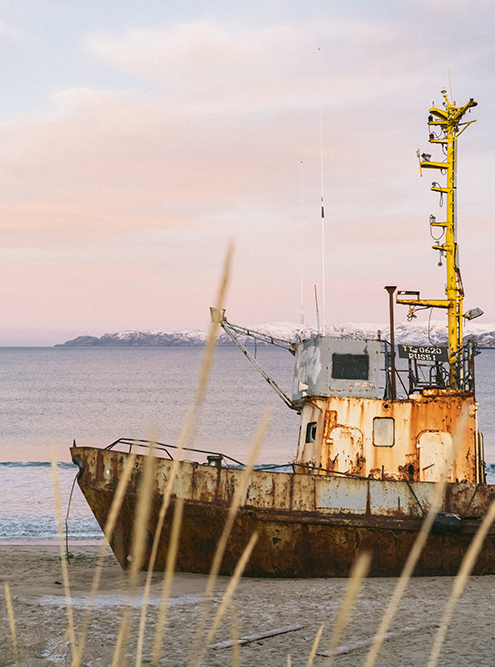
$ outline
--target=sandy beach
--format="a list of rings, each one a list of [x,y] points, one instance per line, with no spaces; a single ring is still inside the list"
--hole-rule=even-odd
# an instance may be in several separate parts
[[[220,667],[236,664],[237,656],[243,666],[266,665],[285,666],[290,653],[292,666],[306,665],[319,627],[325,624],[318,651],[327,651],[331,628],[347,585],[345,579],[278,580],[241,579],[233,600],[235,611],[228,611],[212,643],[232,639],[232,618],[241,637],[264,633],[284,627],[302,625],[301,629],[248,643],[234,651],[230,648],[207,648],[202,665]],[[0,667],[15,664],[4,592],[7,581],[10,589],[22,666],[29,667],[52,664],[67,665],[71,664],[71,648],[67,632],[67,613],[58,545],[0,545]],[[438,623],[452,587],[453,578],[416,578],[410,583],[390,628],[392,635],[386,640],[376,665],[426,665]],[[495,576],[470,578],[456,609],[438,665],[495,665]],[[122,615],[126,605],[132,605],[132,627],[127,660],[121,659],[121,664],[134,664],[143,577],[134,602],[129,595],[129,580],[110,553],[105,559],[102,579],[82,663],[90,666],[111,665]],[[175,575],[160,665],[181,666],[187,663],[206,583],[206,576],[182,573]],[[369,647],[366,642],[372,639],[397,580],[381,578],[365,581],[334,661],[336,667],[356,667],[364,664]],[[72,544],[69,571],[76,635],[80,629],[97,561],[98,547]],[[152,648],[163,575],[158,573],[153,576],[143,653],[143,664],[149,664]],[[209,629],[229,580],[222,576],[217,583],[206,625]],[[317,654],[313,665],[324,665],[328,660]]]

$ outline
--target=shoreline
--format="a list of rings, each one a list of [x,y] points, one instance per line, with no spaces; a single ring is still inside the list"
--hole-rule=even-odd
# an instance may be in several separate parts
[[[347,579],[272,579],[242,578],[239,583],[230,607],[211,644],[231,640],[233,619],[240,637],[272,632],[277,629],[300,624],[303,629],[257,640],[239,648],[242,667],[257,667],[260,663],[276,667],[286,667],[289,653],[294,666],[305,665],[320,625],[324,628],[319,650],[327,650],[331,629],[348,583]],[[13,665],[10,630],[4,598],[4,583],[9,583],[22,667],[52,664],[71,665],[71,650],[67,634],[67,614],[59,544],[42,545],[25,542],[21,544],[0,544],[0,667]],[[390,637],[385,643],[377,665],[423,666],[427,663],[439,621],[454,582],[453,577],[412,578],[393,620]],[[495,599],[495,576],[470,578],[458,603],[447,634],[438,665],[487,667],[493,664],[495,649],[492,616]],[[128,663],[133,665],[145,573],[140,574],[136,595],[132,595],[127,573],[121,569],[112,553],[108,552],[104,559],[101,581],[82,664],[96,666],[110,665],[123,613],[128,609],[132,619]],[[169,604],[165,637],[160,665],[174,667],[186,664],[207,580],[206,574],[177,573],[174,577]],[[350,649],[335,658],[334,667],[361,667],[370,647],[364,644],[374,636],[397,582],[394,578],[365,579],[355,604],[349,625],[339,643]],[[75,541],[69,546],[73,556],[68,567],[76,636],[80,633],[92,583],[100,545],[83,545]],[[164,573],[154,573],[152,577],[143,658],[144,663],[150,660]],[[229,667],[233,664],[232,648],[208,649],[201,664],[205,667]],[[230,579],[218,577],[205,627],[210,628]],[[313,666],[324,667],[325,659],[317,654]]]

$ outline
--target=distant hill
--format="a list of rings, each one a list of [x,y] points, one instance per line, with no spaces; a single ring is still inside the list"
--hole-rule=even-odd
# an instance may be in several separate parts
[[[146,331],[128,331],[104,334],[100,337],[84,335],[54,346],[57,347],[125,347],[130,346],[143,347],[200,346],[205,344],[207,334],[206,330],[185,330],[172,332]],[[396,325],[395,336],[397,344],[430,345],[447,345],[446,325],[442,322],[432,322],[429,328],[425,323],[404,324],[400,323]],[[389,331],[388,326],[377,324],[360,324],[349,323],[341,325],[327,326],[326,335],[338,337],[376,339],[379,331],[382,338],[389,340]],[[266,323],[251,327],[253,331],[258,331],[279,338],[292,341],[314,337],[318,334],[314,327],[306,327],[303,331],[294,324],[283,322],[281,323]],[[466,340],[473,340],[482,348],[495,348],[495,325],[479,325],[466,322],[464,336]],[[232,340],[222,331],[218,338],[218,345],[233,345]],[[243,342],[249,344],[252,339],[245,337],[240,337]]]

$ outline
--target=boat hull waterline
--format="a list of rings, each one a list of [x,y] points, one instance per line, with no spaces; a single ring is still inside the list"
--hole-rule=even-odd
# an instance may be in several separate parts
[[[244,574],[256,577],[347,577],[360,552],[372,554],[370,576],[399,576],[418,533],[433,496],[435,484],[427,482],[387,481],[254,470],[247,491],[236,517],[220,570],[221,575],[231,575],[253,532],[257,531],[259,537]],[[208,574],[242,470],[181,461],[174,484],[171,504],[166,516],[154,569],[164,571],[175,497],[184,498],[184,508],[176,570]],[[430,534],[414,572],[416,576],[455,575],[482,519],[495,496],[495,485],[459,483],[448,483],[438,515],[446,519],[435,527],[438,532]],[[101,528],[105,526],[112,502],[128,456],[125,452],[85,447],[72,447],[71,454],[80,469],[78,483]],[[139,481],[142,477],[145,456],[137,456],[111,542],[112,551],[123,568],[129,567]],[[143,568],[147,568],[162,499],[172,465],[171,460],[156,458],[151,512],[148,527],[148,548]],[[492,527],[486,538],[473,571],[475,575],[495,574],[495,531]]]

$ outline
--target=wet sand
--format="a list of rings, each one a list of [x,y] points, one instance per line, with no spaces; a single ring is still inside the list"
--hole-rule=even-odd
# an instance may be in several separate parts
[[[275,580],[277,579],[242,579],[233,599],[235,613],[226,615],[214,639],[215,643],[232,639],[232,616],[237,617],[239,636],[255,635],[286,626],[303,625],[300,630],[252,642],[238,649],[242,666],[286,667],[289,653],[292,666],[306,666],[318,628],[325,624],[319,650],[327,650],[330,632],[347,584],[345,579]],[[26,667],[41,665],[71,665],[71,649],[67,633],[67,614],[58,546],[22,545],[0,545],[0,667],[15,665],[4,593],[4,582],[8,582],[11,592],[22,665]],[[453,578],[416,578],[411,581],[390,628],[394,635],[386,640],[376,665],[383,666],[426,665],[438,623],[453,585]],[[495,576],[471,578],[457,606],[438,664],[445,666],[493,666],[495,662]],[[127,576],[110,553],[106,558],[97,602],[82,663],[93,667],[111,665],[117,636],[125,604],[132,604]],[[160,665],[178,667],[187,663],[206,581],[206,576],[180,573],[175,575]],[[396,583],[394,579],[381,578],[366,580],[355,606],[350,623],[340,643],[350,650],[334,658],[335,667],[356,667],[364,664],[369,648],[362,644],[373,637]],[[97,560],[98,546],[70,546],[74,556],[69,568],[76,632],[80,629]],[[150,661],[163,574],[156,573],[153,577],[142,664]],[[236,655],[231,648],[208,648],[202,666],[226,667],[235,664]],[[127,661],[121,660],[120,664],[134,665],[143,576],[132,611],[133,623]],[[210,627],[229,580],[221,576],[217,584],[206,627]],[[325,658],[317,655],[313,665],[325,665]]]

